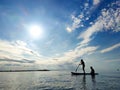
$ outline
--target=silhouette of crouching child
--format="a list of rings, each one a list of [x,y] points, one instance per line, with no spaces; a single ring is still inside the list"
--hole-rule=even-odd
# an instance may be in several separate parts
[[[91,72],[90,72],[92,76],[95,76],[95,71],[91,65],[90,70],[91,68]]]

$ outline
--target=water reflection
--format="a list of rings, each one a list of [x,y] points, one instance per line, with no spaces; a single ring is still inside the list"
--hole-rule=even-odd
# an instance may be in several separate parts
[[[81,89],[86,90],[87,90],[86,83],[86,76],[84,75],[83,74],[82,83],[83,88]]]
[[[91,75],[92,86],[92,90],[96,90],[96,79],[95,75]]]
[[[91,75],[92,82],[95,83],[96,82],[95,79],[95,75]]]
[[[96,78],[95,76],[85,75],[73,75],[71,78],[71,75],[67,72],[63,72],[65,73],[58,71],[52,71],[50,72],[15,72],[13,73],[9,72],[11,73],[5,72],[7,73],[1,73],[0,76],[0,90],[2,89],[3,90],[39,90],[37,89],[42,90],[46,90],[44,89],[49,90],[97,90],[98,86],[96,83]]]
[[[84,75],[72,75],[72,86],[74,89],[75,90],[87,90],[87,86],[86,83],[87,85],[86,80],[86,76]]]

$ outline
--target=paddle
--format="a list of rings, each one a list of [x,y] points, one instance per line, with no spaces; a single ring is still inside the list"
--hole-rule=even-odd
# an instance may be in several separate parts
[[[75,71],[76,73],[77,71],[77,70],[80,64],[79,64]]]

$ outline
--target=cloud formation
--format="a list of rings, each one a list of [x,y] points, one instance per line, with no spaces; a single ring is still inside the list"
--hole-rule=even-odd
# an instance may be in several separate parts
[[[11,62],[9,61],[18,62],[16,61],[23,63],[21,62],[25,63],[29,62],[33,63],[34,62],[30,61],[38,58],[41,57],[38,53],[31,49],[27,47],[27,43],[24,42],[19,40],[15,41],[12,41],[0,40],[0,59],[2,59],[2,63],[4,61]]]
[[[70,33],[74,30],[78,28],[83,25],[82,22],[82,20],[84,16],[82,14],[80,15],[77,17],[76,18],[73,14],[71,17],[73,21],[73,22],[72,26],[68,26],[67,25],[66,30]]]
[[[119,5],[119,2],[116,1],[115,3],[111,3],[109,6],[108,4],[109,8],[107,9],[105,8],[101,10],[101,12],[99,16],[94,22],[95,23],[89,22],[93,24],[86,30],[81,33],[80,34],[78,37],[78,39],[83,39],[83,42],[82,40],[81,44],[85,44],[90,42],[92,40],[92,36],[96,33],[101,32],[99,31],[109,30],[113,30],[111,31],[116,32],[120,31],[120,8],[118,8],[114,9],[113,6],[116,7],[120,6]],[[85,16],[86,12],[85,14],[81,13],[81,14],[75,17],[75,15],[72,15],[71,17],[73,21],[72,26],[70,26],[66,27],[66,30],[70,33],[76,29],[84,26],[84,25],[83,21],[86,21],[86,18],[90,19],[89,18],[90,15],[87,15],[87,17]],[[95,3],[93,4],[97,4],[101,1],[97,0],[92,1]]]
[[[96,51],[98,47],[96,46],[91,46],[82,48],[78,46],[75,49],[71,50],[68,51],[63,53],[62,55],[49,57],[43,56],[33,50],[29,48],[28,47],[27,43],[26,43],[22,41],[15,41],[9,42],[11,41],[0,40],[0,65],[9,65],[7,64],[11,63],[11,65],[17,64],[17,66],[29,65],[34,64],[35,66],[47,68],[49,65],[52,69],[53,67],[56,68],[54,67],[60,68],[60,67],[65,65],[65,63],[66,65],[67,63],[66,68],[71,66],[70,65],[69,63],[70,63],[74,65],[75,64],[74,60],[77,60],[75,59],[82,57],[80,56],[91,54],[95,52],[93,51]]]
[[[0,62],[4,62],[13,63],[11,62],[20,63],[34,63],[35,61],[25,59],[19,60],[7,59],[8,58],[4,59],[0,59]]]
[[[102,50],[99,52],[104,53],[109,52],[115,49],[120,47],[120,43],[116,44],[112,46]]]
[[[79,15],[75,16],[77,15],[72,14],[71,17],[73,23],[71,24],[73,25],[68,25],[66,28],[66,30],[70,33],[75,30],[79,28],[86,27],[84,25],[84,21],[85,23],[88,19],[89,21],[90,16],[95,9],[98,5],[100,2],[100,0],[93,0],[93,6],[90,7],[89,3],[85,3],[83,7],[83,11],[81,11]]]
[[[120,31],[120,15],[119,11],[120,13],[120,8],[116,8],[115,10],[112,8],[108,8],[110,9],[103,9],[101,10],[101,14],[96,20],[94,24],[85,31],[79,35],[78,39],[80,39],[80,38],[84,40],[80,43],[83,44],[85,44],[90,42],[92,40],[92,36],[96,33],[101,32],[99,31],[109,30],[113,30],[111,31],[116,32]],[[113,4],[117,6],[119,4],[115,3]]]
[[[66,63],[70,63],[74,64],[80,62],[75,60],[79,60],[77,59],[81,58],[85,55],[86,56],[90,54],[92,54],[99,48],[96,46],[90,46],[86,47],[82,48],[84,47],[80,48],[78,47],[80,46],[77,47],[73,50],[69,50],[69,51],[64,53],[64,55],[59,57],[56,57],[53,59],[57,61],[59,65],[64,65]],[[76,61],[76,62],[75,63],[75,61]]]

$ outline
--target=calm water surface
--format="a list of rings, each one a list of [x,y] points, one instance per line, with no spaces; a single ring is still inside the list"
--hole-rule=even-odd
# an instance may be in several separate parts
[[[93,78],[90,76],[73,76],[67,71],[47,71],[45,72],[0,72],[0,90],[120,90],[120,74],[114,74],[116,75],[108,74],[100,74]]]

